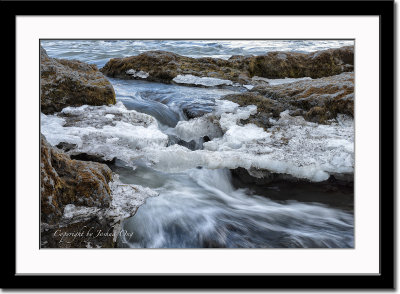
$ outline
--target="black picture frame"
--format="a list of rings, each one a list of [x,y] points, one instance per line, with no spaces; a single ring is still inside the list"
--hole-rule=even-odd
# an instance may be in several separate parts
[[[166,289],[337,289],[391,289],[395,288],[394,270],[395,264],[394,243],[395,239],[394,222],[395,218],[394,161],[394,111],[395,107],[394,98],[394,1],[288,1],[204,2],[133,2],[129,1],[71,2],[58,1],[50,2],[17,1],[0,3],[1,18],[0,18],[3,36],[3,53],[6,58],[2,77],[5,87],[5,96],[10,101],[7,106],[16,109],[15,99],[16,91],[12,85],[16,85],[16,15],[112,15],[119,16],[126,15],[126,11],[133,11],[138,15],[184,15],[188,16],[203,15],[318,15],[322,16],[337,15],[355,15],[359,16],[376,15],[380,17],[380,171],[380,275],[372,275],[239,275],[142,275],[134,276],[120,275],[16,275],[16,206],[15,199],[10,193],[3,193],[3,211],[2,215],[3,225],[2,275],[1,287],[6,289],[27,288],[43,289],[48,288],[78,288],[82,289],[97,288],[105,289],[109,288]],[[10,137],[15,139],[16,129],[14,123],[14,129],[10,128]],[[18,143],[14,141],[14,163],[16,167],[16,150]],[[13,176],[16,182],[15,173],[10,172]]]

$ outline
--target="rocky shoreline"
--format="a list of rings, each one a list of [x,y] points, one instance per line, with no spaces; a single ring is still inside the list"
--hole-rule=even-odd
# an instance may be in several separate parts
[[[272,52],[259,56],[233,56],[227,60],[215,58],[192,58],[165,51],[151,51],[130,57],[112,59],[100,70],[95,66],[79,61],[50,58],[41,47],[41,110],[44,116],[51,118],[47,123],[54,129],[53,133],[41,135],[41,248],[109,248],[116,247],[118,235],[125,234],[121,226],[123,220],[134,215],[146,198],[158,195],[153,190],[134,185],[122,184],[108,166],[120,155],[127,163],[133,158],[143,158],[141,140],[169,156],[168,137],[158,131],[156,120],[150,116],[126,109],[122,104],[116,104],[115,90],[105,76],[123,79],[135,79],[189,86],[214,87],[240,87],[241,91],[221,98],[235,104],[234,111],[200,116],[190,114],[189,120],[177,125],[176,130],[190,128],[191,123],[202,125],[208,133],[200,136],[204,139],[206,150],[191,151],[200,164],[211,151],[224,150],[232,145],[227,134],[237,127],[246,126],[249,131],[260,132],[254,128],[260,127],[268,136],[262,135],[255,143],[254,155],[264,160],[280,148],[289,152],[300,145],[295,133],[301,129],[317,143],[308,145],[310,156],[315,156],[318,165],[326,166],[312,174],[304,176],[305,168],[301,159],[294,171],[271,166],[271,169],[244,164],[230,168],[238,188],[254,184],[257,194],[271,184],[282,183],[313,185],[315,180],[324,190],[344,188],[348,199],[353,187],[353,173],[351,165],[340,167],[340,172],[335,173],[335,166],[320,156],[341,144],[340,127],[354,117],[354,46],[338,48],[305,54],[288,52]],[[335,140],[329,148],[323,149],[320,126],[332,127]],[[118,134],[114,127],[118,124],[127,128],[136,127],[130,136]],[[178,148],[184,158],[190,150],[183,147],[196,138],[188,136]],[[88,136],[79,129],[82,125],[91,127],[96,141],[87,141]],[[115,133],[118,144],[103,137],[106,132]],[[280,125],[280,121],[293,122],[294,130]],[[148,161],[161,165],[162,159],[154,157]],[[272,80],[285,78],[300,79],[292,82]],[[66,127],[75,128],[75,133],[63,133]],[[235,125],[226,120],[233,114]],[[282,156],[278,154],[273,158],[277,163]],[[123,145],[130,149],[132,153],[124,152]],[[59,140],[58,135],[66,138]],[[140,127],[140,133],[134,135]]]
[[[145,198],[157,195],[152,190],[132,185],[122,184],[106,164],[95,162],[96,157],[87,157],[83,152],[71,157],[63,151],[71,149],[75,145],[66,143],[52,146],[48,143],[42,133],[40,142],[41,148],[41,248],[110,248],[115,247],[118,236],[124,233],[121,228],[121,223],[124,219],[134,215],[139,205],[143,203]],[[78,61],[62,60],[48,57],[45,50],[41,47],[41,113],[51,114],[70,106],[115,104],[115,92],[109,81],[98,71],[97,67]],[[84,160],[76,160],[71,158],[78,158]]]

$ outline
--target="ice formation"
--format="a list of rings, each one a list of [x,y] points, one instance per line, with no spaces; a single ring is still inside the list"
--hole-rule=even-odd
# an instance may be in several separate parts
[[[83,221],[89,219],[94,216],[111,220],[114,223],[116,223],[135,214],[135,213],[139,206],[143,204],[148,197],[154,197],[158,195],[158,193],[148,188],[137,185],[127,184],[123,184],[119,179],[118,175],[114,173],[113,180],[109,184],[111,190],[112,200],[110,207],[104,208],[81,206],[76,206],[73,204],[69,204],[65,206],[62,221],[70,223]]]
[[[271,79],[254,76],[251,81],[258,82],[260,81],[265,82],[272,86],[277,85],[285,84],[290,83],[299,82],[297,81],[313,80],[309,77],[297,78],[293,78],[275,79]]]
[[[247,118],[256,111],[256,106],[240,107],[232,108],[233,102],[221,101],[213,115],[222,111],[219,121],[220,126],[224,133],[223,137],[218,137],[204,144],[204,150],[191,151],[184,147],[175,145],[155,150],[147,150],[156,169],[173,172],[177,172],[197,166],[204,166],[208,168],[232,168],[243,167],[247,169],[254,168],[268,170],[272,172],[289,174],[296,177],[318,182],[328,179],[330,174],[351,174],[354,170],[354,127],[352,119],[344,116],[338,116],[338,121],[332,121],[330,125],[321,125],[305,121],[303,117],[291,117],[287,112],[283,112],[279,120],[273,121],[274,126],[266,132],[253,124],[240,125],[239,120]],[[202,119],[208,119],[206,114]],[[225,109],[232,112],[224,112]]]
[[[131,75],[131,76],[140,78],[145,79],[149,76],[149,73],[142,71],[137,71],[133,69],[130,69],[126,71],[126,74]]]
[[[244,124],[240,122],[256,112],[256,106],[239,107],[239,105],[231,101],[217,100],[214,112],[186,121],[180,121],[175,128],[170,128],[168,133],[172,133],[186,141],[195,140],[207,135],[211,140],[203,144],[204,150],[191,150],[178,144],[167,146],[168,136],[160,131],[156,120],[148,115],[126,109],[120,102],[114,106],[85,106],[74,108],[69,107],[55,115],[42,115],[42,131],[50,143],[55,145],[61,142],[76,144],[76,148],[70,152],[82,152],[99,155],[106,159],[119,158],[134,167],[133,161],[140,158],[155,169],[168,172],[177,172],[200,166],[213,169],[242,167],[248,169],[252,168],[268,170],[275,173],[282,173],[317,182],[328,179],[330,174],[352,174],[354,170],[354,124],[351,118],[341,115],[327,126],[305,121],[303,117],[291,117],[287,111],[283,112],[278,120],[271,120],[273,126],[266,131],[253,124]]]
[[[151,146],[166,146],[169,137],[159,130],[157,121],[151,116],[131,110],[127,110],[120,101],[116,105],[104,106],[94,106],[68,107],[63,109],[60,113],[53,115],[47,115],[41,114],[41,131],[45,136],[50,144],[55,145],[61,142],[71,143],[77,145],[73,151],[101,156],[106,160],[111,160],[116,157],[128,163],[141,156],[140,149]]]
[[[198,77],[193,75],[187,74],[189,75],[180,75],[176,76],[173,80],[175,83],[182,84],[199,85],[209,87],[214,87],[224,85],[232,86],[234,85],[232,81],[209,77]]]

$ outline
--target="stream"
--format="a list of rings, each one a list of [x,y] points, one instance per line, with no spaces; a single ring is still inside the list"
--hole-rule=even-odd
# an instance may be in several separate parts
[[[308,185],[306,189],[298,185],[284,187],[285,184],[254,187],[250,184],[238,186],[229,169],[225,168],[210,169],[204,166],[191,167],[177,171],[155,169],[139,159],[132,165],[118,159],[109,165],[112,170],[119,175],[121,182],[149,187],[159,193],[159,196],[146,199],[146,203],[140,207],[134,216],[124,221],[123,229],[134,234],[130,238],[122,237],[118,240],[119,247],[140,248],[316,248],[324,247],[343,248],[354,248],[354,215],[352,191],[332,191],[326,192],[322,189]],[[306,52],[347,45],[346,41],[264,41],[244,42],[241,46],[233,41],[187,41],[171,41],[163,43],[159,41],[104,41],[76,40],[54,41],[48,40],[41,43],[51,57],[74,59],[96,64],[101,68],[109,58],[139,54],[145,50],[166,50],[193,57],[204,56],[226,58],[234,54],[258,54],[270,50],[281,50]],[[178,144],[193,150],[202,150],[205,138],[201,137],[194,140],[185,141],[175,133],[174,129],[180,121],[188,120],[188,113],[198,116],[212,112],[218,99],[224,95],[247,90],[237,87],[228,87],[223,89],[192,87],[156,83],[138,80],[124,80],[109,78],[115,90],[117,98],[128,110],[132,109],[152,116],[157,120],[159,130],[168,136],[168,144]],[[345,194],[347,200],[344,205],[337,205],[324,201],[318,201],[318,195],[328,193],[330,198],[341,197]],[[179,156],[171,156],[170,166],[179,165]],[[296,194],[309,193],[313,196],[305,201]],[[321,199],[327,198],[321,195]]]

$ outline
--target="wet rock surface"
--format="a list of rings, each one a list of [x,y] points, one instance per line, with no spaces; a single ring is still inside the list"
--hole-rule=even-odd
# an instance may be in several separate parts
[[[41,112],[48,114],[60,111],[65,107],[70,106],[93,105],[116,104],[115,92],[111,84],[98,69],[96,65],[92,65],[75,60],[67,60],[50,58],[41,46],[40,51],[41,56],[40,61],[40,70],[41,78],[40,80]]]
[[[272,173],[266,170],[253,169],[247,170],[243,168],[231,169],[233,184],[236,188],[243,188],[250,189],[251,193],[264,196],[277,201],[281,201],[294,200],[304,202],[312,202],[319,203],[346,210],[353,211],[354,207],[354,191],[353,174],[346,178],[342,176],[331,176],[328,180],[317,183],[302,179],[299,179],[287,174],[282,174]]]

